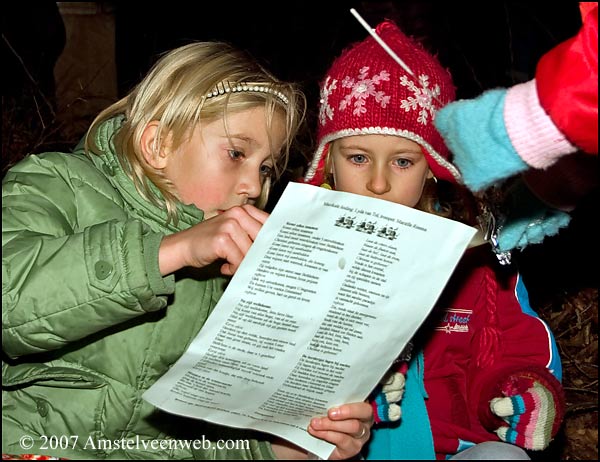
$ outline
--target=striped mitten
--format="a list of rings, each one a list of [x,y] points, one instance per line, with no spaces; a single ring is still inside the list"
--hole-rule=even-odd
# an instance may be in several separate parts
[[[503,419],[507,425],[499,427],[495,431],[501,440],[531,450],[542,450],[546,448],[559,429],[564,413],[564,398],[554,385],[546,386],[540,381],[530,376],[512,376],[504,383],[503,390],[504,397],[495,398],[490,401],[490,408],[492,413]]]
[[[407,361],[398,362],[396,368],[392,370],[390,374],[385,377],[381,382],[375,393],[371,396],[371,405],[373,409],[375,423],[386,422],[393,422],[399,420],[401,416],[400,402],[404,393],[405,384],[408,365]]]

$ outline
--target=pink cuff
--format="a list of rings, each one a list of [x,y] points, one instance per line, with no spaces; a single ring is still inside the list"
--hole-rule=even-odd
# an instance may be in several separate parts
[[[516,85],[508,89],[505,102],[504,117],[507,132],[513,146],[524,162],[537,169],[543,169],[552,165],[562,156],[576,152],[577,148],[570,143],[557,128],[542,107],[538,97],[535,79]]]

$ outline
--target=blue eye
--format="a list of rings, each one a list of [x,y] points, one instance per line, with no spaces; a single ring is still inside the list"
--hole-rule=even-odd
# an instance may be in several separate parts
[[[367,157],[361,154],[357,154],[349,157],[349,160],[353,163],[358,164],[362,164],[367,162]]]
[[[261,165],[260,170],[260,175],[264,177],[268,177],[272,176],[274,170],[272,166],[268,165]]]
[[[401,158],[394,160],[395,165],[399,167],[400,168],[407,168],[414,164],[413,163],[413,162],[407,159]]]

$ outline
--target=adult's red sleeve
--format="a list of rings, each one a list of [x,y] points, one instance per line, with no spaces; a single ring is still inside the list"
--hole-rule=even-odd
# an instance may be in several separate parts
[[[587,153],[598,154],[598,9],[597,5],[583,17],[583,25],[576,36],[560,44],[545,54],[538,63],[536,70],[536,83],[540,102],[555,124],[569,141]]]

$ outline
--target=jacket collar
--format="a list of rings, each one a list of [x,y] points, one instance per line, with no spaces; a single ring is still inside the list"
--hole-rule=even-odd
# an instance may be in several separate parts
[[[132,179],[122,168],[114,144],[114,136],[123,124],[124,116],[120,115],[105,121],[101,124],[96,134],[96,143],[103,155],[90,154],[93,163],[104,173],[108,180],[120,193],[131,210],[158,223],[174,232],[188,228],[204,220],[204,212],[193,205],[177,203],[177,216],[179,221],[176,226],[171,222],[167,223],[167,214],[166,210],[144,199],[136,189]],[[161,201],[163,196],[155,185],[150,182],[150,188]]]

